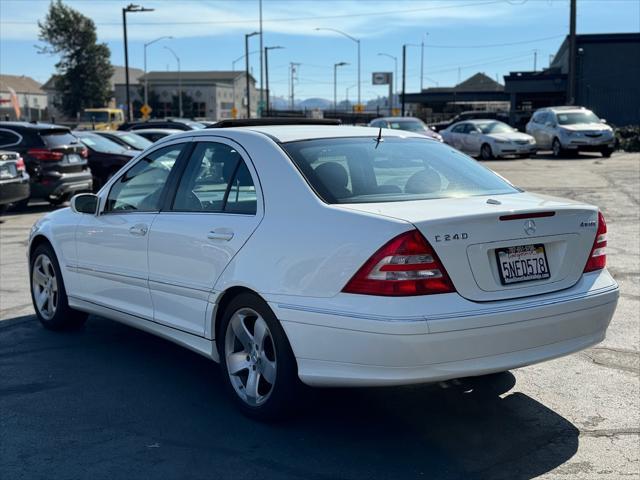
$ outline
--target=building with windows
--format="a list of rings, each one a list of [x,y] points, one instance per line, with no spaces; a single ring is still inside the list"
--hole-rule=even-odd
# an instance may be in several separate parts
[[[47,115],[48,98],[40,83],[29,77],[22,75],[10,75],[0,74],[0,115],[1,119],[17,120],[16,109],[17,104],[20,118],[28,121],[35,120],[45,120]]]
[[[183,117],[216,120],[234,117],[234,107],[236,118],[247,118],[246,76],[244,71],[185,71],[181,72],[167,71],[152,71],[139,79],[141,87],[147,80],[149,104],[153,110],[151,116],[157,118],[179,116],[178,90],[182,89],[183,109]],[[249,79],[251,116],[256,118],[259,108],[260,90],[256,88],[256,81],[250,74]]]

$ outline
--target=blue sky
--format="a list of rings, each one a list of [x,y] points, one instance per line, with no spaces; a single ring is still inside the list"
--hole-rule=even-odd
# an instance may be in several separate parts
[[[356,98],[356,44],[332,32],[316,31],[315,27],[328,27],[342,30],[362,40],[362,97],[367,99],[386,94],[386,87],[371,86],[371,72],[394,70],[393,59],[377,55],[382,52],[398,57],[399,71],[402,43],[419,44],[425,42],[424,86],[448,86],[479,71],[499,80],[511,70],[533,69],[534,50],[538,51],[538,68],[546,66],[568,30],[569,0],[397,0],[393,1],[313,0],[263,0],[264,46],[280,45],[286,48],[270,52],[270,82],[272,92],[277,95],[288,94],[288,62],[300,62],[296,98],[333,97],[333,64],[342,61],[351,63],[339,70],[338,98],[344,99],[348,87],[351,101]],[[163,46],[169,46],[180,56],[183,70],[230,70],[233,61],[244,54],[244,34],[258,29],[258,0],[153,0],[137,2],[156,11],[129,15],[129,66],[143,68],[143,43],[170,34],[174,39],[157,42],[148,48],[148,70],[176,70],[175,58]],[[28,75],[43,83],[54,70],[55,57],[37,53],[38,37],[37,20],[45,17],[49,0],[0,0],[0,73]],[[640,0],[578,0],[578,33],[640,32]],[[68,0],[67,4],[91,17],[97,24],[99,40],[108,43],[112,53],[112,64],[123,65],[121,10],[128,2],[113,0]],[[420,86],[420,47],[409,46],[407,58],[407,91],[417,91]],[[259,77],[258,54],[250,56],[254,74]],[[250,50],[258,50],[258,37],[253,37]],[[245,62],[239,61],[235,68],[242,69]]]

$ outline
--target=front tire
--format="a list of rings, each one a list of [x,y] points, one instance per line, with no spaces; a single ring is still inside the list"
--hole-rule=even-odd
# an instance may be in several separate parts
[[[552,147],[553,157],[556,158],[560,158],[564,157],[566,153],[565,149],[563,149],[561,144],[558,138],[554,138],[554,139],[552,143]]]
[[[282,417],[291,410],[300,384],[297,374],[296,361],[284,331],[268,305],[259,297],[250,293],[242,293],[231,300],[223,313],[218,338],[218,347],[226,388],[236,404],[244,414],[259,420],[269,420]]]
[[[494,156],[490,145],[485,143],[481,146],[480,155],[481,159],[484,160],[490,160],[494,158]]]
[[[601,155],[605,158],[610,158],[613,152],[613,149],[609,148],[606,148],[601,151]]]
[[[30,273],[31,295],[37,318],[45,328],[52,330],[62,330],[80,327],[86,320],[88,314],[73,309],[69,307],[67,295],[58,261],[52,247],[46,243],[36,247],[30,258]]]

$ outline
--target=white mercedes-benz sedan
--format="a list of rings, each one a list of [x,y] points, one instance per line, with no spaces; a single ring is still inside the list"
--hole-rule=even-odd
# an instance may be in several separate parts
[[[377,386],[421,383],[500,372],[569,354],[601,342],[618,302],[618,286],[606,269],[607,227],[596,206],[525,192],[453,148],[407,131],[315,124],[271,125],[266,121],[222,122],[215,128],[185,132],[160,140],[131,161],[107,182],[97,195],[84,194],[74,197],[70,207],[47,214],[32,227],[28,249],[32,295],[37,316],[46,328],[64,329],[81,325],[91,313],[149,331],[221,363],[227,388],[244,412],[257,417],[275,417],[292,405],[299,382],[312,386]]]

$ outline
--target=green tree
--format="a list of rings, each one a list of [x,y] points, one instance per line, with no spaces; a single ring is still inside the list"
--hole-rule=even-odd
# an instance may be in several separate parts
[[[46,18],[38,24],[40,30],[39,39],[47,43],[47,47],[42,48],[42,52],[60,55],[60,61],[56,64],[57,74],[55,81],[55,88],[60,94],[60,102],[57,106],[68,116],[74,117],[85,108],[105,106],[112,96],[110,81],[113,74],[113,68],[110,62],[110,50],[106,44],[97,42],[95,22],[79,12],[63,4],[61,0],[55,0],[50,5]]]

